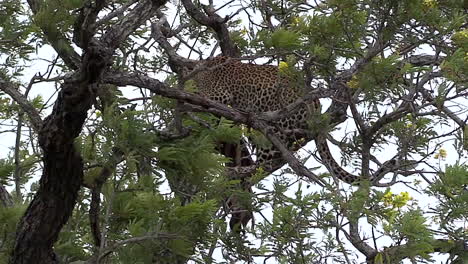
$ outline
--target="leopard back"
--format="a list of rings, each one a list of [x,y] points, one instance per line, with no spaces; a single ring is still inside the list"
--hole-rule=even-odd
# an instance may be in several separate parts
[[[247,63],[243,63],[233,58],[223,57],[215,57],[202,64],[200,71],[194,79],[200,93],[211,99],[231,106],[238,109],[253,112],[262,112],[279,110],[285,105],[292,103],[300,97],[299,89],[292,85],[290,79],[285,75],[280,75],[277,66],[267,65],[259,65]]]
[[[262,112],[279,110],[299,99],[304,94],[297,83],[288,76],[279,72],[278,66],[268,65],[259,65],[248,63],[244,63],[234,58],[220,56],[202,62],[195,70],[199,72],[195,75],[194,80],[200,94],[216,101],[247,112]],[[308,106],[304,105],[301,109],[288,117],[278,120],[275,132],[291,151],[303,145],[297,143],[300,138],[292,132],[288,133],[283,131],[292,131],[299,129],[308,129],[308,121],[313,111],[319,111],[320,107],[318,100]],[[317,149],[323,163],[334,176],[348,183],[352,183],[357,180],[357,176],[351,174],[342,169],[333,158],[331,154],[324,136],[318,136],[316,139]],[[256,147],[257,162],[261,164],[272,162],[281,158],[281,154],[275,147]]]

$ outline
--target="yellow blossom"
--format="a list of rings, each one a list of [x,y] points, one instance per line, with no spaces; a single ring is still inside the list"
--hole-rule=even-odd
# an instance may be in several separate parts
[[[468,29],[464,29],[464,30],[457,32],[459,33],[461,37],[466,38],[468,38]]]
[[[387,191],[383,196],[382,199],[385,205],[388,206],[392,204],[393,199],[393,195],[391,191]]]
[[[453,34],[451,38],[454,42],[456,45],[460,46],[464,46],[465,44],[468,40],[468,29],[463,29],[465,30],[458,31]]]
[[[288,71],[289,66],[287,62],[283,61],[281,61],[278,66],[280,73],[287,73]]]
[[[406,205],[408,201],[412,199],[408,192],[401,192],[401,193],[397,195],[393,194],[390,190],[387,190],[385,194],[383,195],[382,200],[383,201],[385,206],[390,206],[394,208],[400,208]]]
[[[243,36],[247,35],[248,31],[245,27],[240,31],[240,32],[242,36]]]
[[[433,8],[437,6],[437,1],[435,0],[424,0],[423,3],[424,6],[428,8]]]
[[[408,192],[402,192],[398,195],[397,195],[394,197],[392,205],[395,207],[400,208],[404,206],[408,201],[412,199],[409,194]]]
[[[436,159],[440,159],[445,160],[445,159],[447,156],[447,151],[445,149],[441,148],[442,149],[439,149],[438,153],[435,154],[434,158]]]
[[[292,18],[292,22],[294,25],[298,25],[300,22],[300,18],[298,17],[294,17]]]
[[[358,88],[359,84],[359,82],[356,76],[357,75],[353,75],[353,76],[350,81],[347,82],[347,84],[351,89],[355,89]]]
[[[279,64],[279,69],[284,69],[288,67],[289,67],[287,62],[283,61],[282,60]]]

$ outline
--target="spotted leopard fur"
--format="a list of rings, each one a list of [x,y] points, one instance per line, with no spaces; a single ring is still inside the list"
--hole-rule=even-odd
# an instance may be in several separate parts
[[[262,112],[278,110],[294,102],[304,94],[298,85],[286,75],[280,73],[277,66],[269,65],[260,65],[244,63],[232,58],[220,56],[204,61],[194,79],[198,89],[199,93],[211,99],[238,109],[250,112]],[[277,132],[279,137],[287,146],[291,150],[296,150],[300,144],[296,144],[301,135],[281,132],[297,129],[308,129],[307,121],[314,111],[320,111],[320,104],[317,100],[309,106],[304,106],[294,114],[277,122]],[[331,154],[325,136],[319,136],[315,138],[318,152],[323,163],[334,177],[348,183],[355,183],[358,177],[347,172],[336,163]],[[258,147],[256,152],[257,160],[261,164],[274,161],[281,158],[280,152],[273,148],[262,148]]]

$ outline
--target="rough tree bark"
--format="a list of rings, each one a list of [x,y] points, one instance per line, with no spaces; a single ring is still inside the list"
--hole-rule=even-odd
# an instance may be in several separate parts
[[[59,94],[52,113],[45,121],[39,132],[39,142],[44,154],[43,159],[44,167],[42,176],[40,180],[40,186],[34,198],[28,207],[18,226],[17,235],[10,263],[58,263],[53,250],[53,244],[57,239],[61,229],[71,215],[76,201],[78,191],[81,185],[83,176],[83,164],[81,156],[74,146],[74,140],[80,133],[88,111],[91,106],[93,96],[90,88],[96,79],[89,79],[85,72],[83,79],[70,79],[65,82]],[[106,66],[99,63],[94,65],[92,63],[87,65],[89,70],[99,73],[103,71]],[[87,53],[85,61],[93,61],[98,54]],[[101,53],[97,58],[101,59]]]

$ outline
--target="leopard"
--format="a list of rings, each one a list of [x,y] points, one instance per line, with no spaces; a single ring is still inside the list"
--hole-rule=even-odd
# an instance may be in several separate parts
[[[224,56],[216,56],[206,60],[202,60],[198,68],[199,72],[195,74],[194,80],[199,94],[210,99],[239,110],[255,113],[274,111],[280,110],[296,101],[305,94],[299,83],[288,75],[281,72],[277,65],[246,63],[238,59]],[[298,111],[276,122],[275,133],[290,151],[295,151],[303,145],[297,143],[303,136],[285,132],[309,128],[308,121],[314,113],[320,112],[320,99],[315,99],[310,104],[302,105]],[[344,170],[335,160],[331,154],[325,134],[314,137],[320,159],[333,177],[350,184],[357,183],[359,177]],[[281,159],[281,152],[271,145],[270,147],[256,147],[257,163],[262,164]]]

